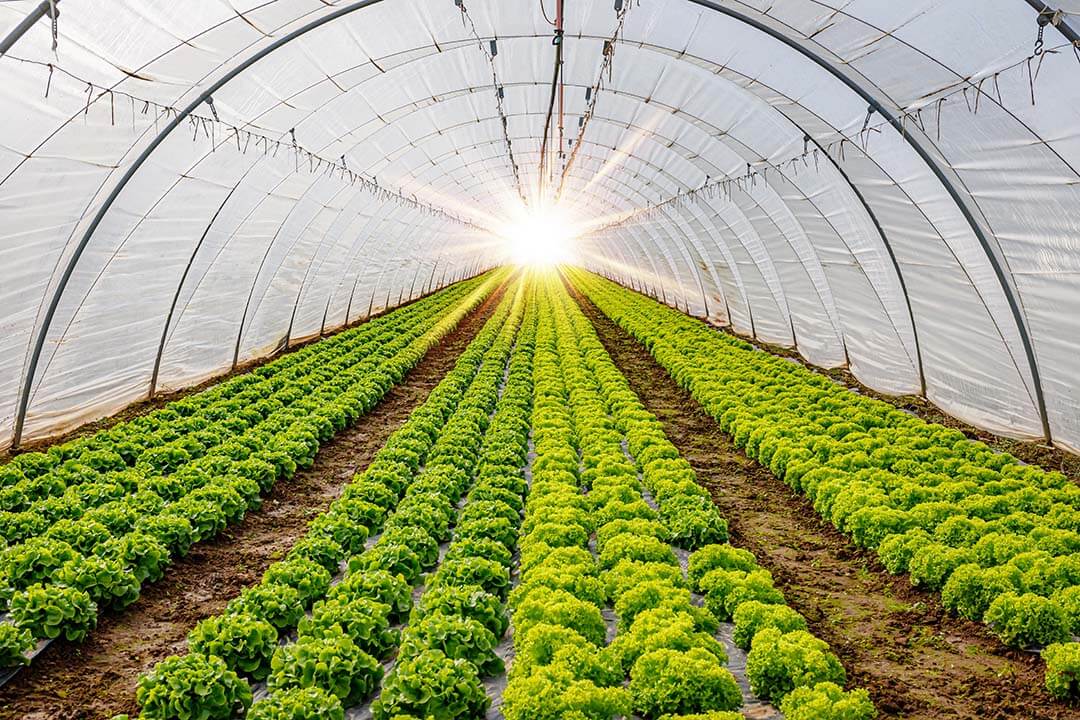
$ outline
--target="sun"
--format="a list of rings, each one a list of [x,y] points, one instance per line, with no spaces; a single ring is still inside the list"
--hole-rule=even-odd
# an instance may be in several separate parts
[[[523,209],[519,217],[506,225],[501,234],[506,244],[506,250],[512,262],[522,266],[538,268],[548,268],[570,262],[573,256],[573,242],[577,234],[573,225],[557,207],[542,207],[528,210]]]

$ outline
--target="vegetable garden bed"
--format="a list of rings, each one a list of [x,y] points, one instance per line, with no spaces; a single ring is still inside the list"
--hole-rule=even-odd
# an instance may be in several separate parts
[[[813,509],[863,547],[875,551],[890,573],[908,573],[913,585],[940,594],[947,611],[983,623],[1007,646],[1036,650],[1046,648],[1046,689],[1063,699],[1080,695],[1080,644],[1074,642],[1080,623],[1080,488],[1061,474],[1024,464],[954,430],[928,423],[881,402],[852,393],[798,365],[755,351],[747,343],[713,332],[703,324],[596,276],[576,272],[572,280],[598,307],[648,347],[659,363],[703,405],[740,448],[813,502]]]
[[[233,584],[198,606],[104,683],[83,685],[90,693],[107,686],[109,698],[51,702],[78,715],[137,706],[144,720],[480,720],[870,720],[879,715],[924,718],[1006,717],[1063,718],[1071,711],[1036,688],[1034,655],[1004,650],[978,625],[944,616],[934,594],[882,575],[876,558],[815,518],[819,511],[862,546],[882,550],[891,542],[919,585],[945,589],[945,605],[955,611],[995,566],[978,560],[1008,545],[1025,591],[1039,581],[1055,592],[1068,588],[1072,493],[1067,482],[841,389],[793,364],[752,353],[694,321],[590,275],[571,277],[597,304],[573,296],[555,275],[522,275],[482,312],[483,326],[401,427],[375,434],[337,499],[293,504],[279,538],[272,522],[248,539],[268,546],[254,556],[255,570],[225,573]],[[292,431],[265,458],[308,462],[334,429],[329,413],[377,368],[362,354],[321,370],[317,344],[307,364],[325,382],[291,399]],[[495,275],[448,291],[447,299],[399,316],[419,319],[375,361],[417,363],[415,342],[425,350],[507,276]],[[188,478],[201,459],[175,453],[189,429],[132,453],[135,474],[165,485]],[[80,588],[42,562],[16,563],[40,542],[32,532],[0,555],[25,596],[25,574],[38,571],[61,593]],[[1007,618],[989,623],[1007,641],[1052,627],[1019,606],[1045,606],[1019,595]],[[212,553],[181,560],[177,579],[197,586],[200,567],[212,575],[240,556]],[[14,697],[12,717],[50,712],[29,692]],[[116,559],[72,533],[68,545],[87,555]],[[1024,516],[986,499],[997,495],[1032,506]],[[1067,644],[1046,653],[1055,668],[1072,662]],[[933,465],[938,482],[904,480],[906,470],[928,472]],[[597,307],[647,344],[658,363]],[[1051,689],[1069,691],[1068,677],[1051,675]],[[147,466],[146,454],[172,461],[177,467]],[[319,498],[335,497],[337,482],[326,482]],[[950,595],[950,576],[963,572],[961,587]],[[102,448],[76,445],[81,460]],[[28,487],[23,460],[14,486]],[[253,396],[229,406],[242,416]],[[740,453],[741,447],[775,473],[775,477]],[[811,497],[793,496],[780,477]],[[79,618],[57,626],[86,630]],[[976,535],[994,530],[989,549]],[[174,503],[200,492],[198,482]]]
[[[1034,654],[1005,648],[979,625],[948,615],[933,594],[912,587],[907,579],[889,575],[871,552],[855,547],[847,537],[819,519],[811,504],[738,449],[687,391],[678,385],[647,349],[576,291],[572,291],[599,333],[601,340],[648,409],[660,418],[667,432],[730,522],[733,544],[752,550],[775,577],[794,607],[806,617],[812,630],[831,643],[856,685],[869,689],[883,716],[926,719],[1003,717],[1072,718],[1075,710],[1053,700],[1042,686],[1043,666]]]
[[[843,691],[846,674],[826,644],[813,636],[751,554],[725,544],[728,527],[654,417],[644,409],[561,284],[550,278],[520,285],[509,295],[451,372],[326,513],[311,522],[308,535],[251,591],[191,632],[187,653],[168,658],[140,679],[137,697],[144,718],[363,718],[367,719],[503,717],[512,720],[690,717],[702,711],[715,720],[728,720],[749,700],[757,716],[776,716],[759,698],[775,702],[791,718],[871,718],[875,711],[864,691]],[[717,636],[724,622],[732,643],[749,650],[742,686],[728,669],[729,654]],[[513,653],[507,685],[483,681],[503,673],[499,641],[510,619],[513,626]],[[520,581],[511,593],[511,565],[520,548]]]
[[[39,713],[47,717],[108,717],[117,712],[134,711],[134,689],[137,676],[168,655],[182,648],[187,634],[198,621],[222,609],[227,601],[256,580],[271,562],[282,558],[305,529],[313,513],[322,511],[358,469],[367,465],[390,433],[443,377],[491,313],[503,293],[498,290],[440,341],[375,408],[320,449],[313,466],[274,486],[259,510],[249,512],[243,521],[215,538],[195,544],[187,555],[176,560],[163,579],[146,585],[138,601],[123,610],[102,613],[99,625],[81,645],[62,640],[55,643],[0,691],[0,718],[22,718]]]

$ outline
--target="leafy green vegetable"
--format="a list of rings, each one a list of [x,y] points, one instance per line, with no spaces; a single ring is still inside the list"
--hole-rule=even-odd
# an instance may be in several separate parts
[[[7,668],[22,665],[28,665],[30,661],[26,654],[36,646],[30,631],[15,626],[9,623],[0,623],[0,668]]]
[[[799,613],[785,605],[767,604],[752,600],[738,604],[733,616],[735,625],[733,639],[737,646],[744,649],[750,649],[754,637],[761,629],[774,628],[784,633],[799,630],[807,630],[806,621]]]
[[[194,654],[183,656],[173,656],[155,665],[153,670],[139,678],[136,699],[141,708],[140,718],[144,720],[228,720],[235,715],[243,713],[252,703],[251,688],[218,657]]]
[[[833,682],[843,686],[846,678],[844,670],[825,642],[804,631],[795,631],[784,633],[774,628],[766,628],[755,634],[747,660],[747,675],[753,691],[759,698],[774,702],[779,701],[797,687],[813,686],[822,682]]]
[[[405,657],[397,664],[384,683],[381,695],[371,706],[374,720],[389,720],[398,714],[443,720],[483,718],[490,704],[473,664],[461,659],[452,659],[437,650],[425,650],[417,655]]]
[[[268,622],[250,614],[231,613],[218,616],[212,616],[198,623],[188,635],[188,643],[192,652],[222,658],[231,671],[261,681],[269,674],[270,660],[277,646],[278,631]]]
[[[382,667],[376,659],[359,649],[343,631],[327,628],[317,637],[305,636],[298,638],[297,642],[279,647],[272,657],[268,686],[273,691],[292,688],[319,687],[340,699],[345,707],[357,704],[373,691],[383,674]]]
[[[877,712],[866,690],[861,689],[845,692],[840,686],[830,682],[823,682],[811,687],[805,686],[796,688],[783,699],[780,706],[786,720],[872,720],[877,717]]]
[[[340,628],[363,651],[377,658],[381,658],[399,642],[399,632],[390,628],[390,606],[368,598],[338,596],[332,599],[317,602],[313,608],[311,617],[300,621],[299,632],[303,636],[319,637],[328,632],[333,636]]]
[[[420,617],[415,616],[402,637],[401,652],[404,656],[418,655],[428,649],[438,650],[453,660],[461,659],[469,661],[481,675],[493,675],[503,672],[503,661],[493,652],[500,640],[479,622],[467,617],[437,612]]]
[[[316,599],[325,595],[330,586],[332,578],[329,572],[317,563],[302,557],[293,558],[271,564],[264,574],[262,580],[265,584],[283,584],[292,587],[298,591],[305,607],[309,607]]]
[[[97,625],[97,607],[87,592],[72,587],[36,584],[15,593],[10,600],[10,614],[15,625],[29,631],[35,638],[54,639],[62,635],[69,641],[79,642]]]
[[[631,671],[629,688],[635,711],[642,715],[649,717],[664,713],[678,713],[717,710],[734,710],[742,705],[742,696],[735,679],[728,670],[720,665],[716,656],[700,647],[684,651],[667,649],[655,650],[642,655],[635,663]]]
[[[230,601],[226,609],[226,613],[235,614],[249,614],[254,617],[264,620],[279,631],[295,627],[304,615],[303,599],[299,591],[288,585],[266,582],[243,590],[239,596]]]
[[[1016,647],[1035,645],[1047,645],[1070,640],[1069,621],[1062,609],[1050,600],[1031,593],[1019,594],[1011,591],[997,597],[990,605],[984,617],[985,622],[990,625],[995,635],[1005,644]]]
[[[1042,656],[1047,666],[1045,682],[1048,690],[1053,696],[1063,700],[1075,700],[1080,698],[1080,643],[1072,642],[1052,644],[1043,651]]]
[[[282,689],[267,698],[254,703],[246,716],[247,720],[344,720],[344,710],[339,699],[317,687]]]

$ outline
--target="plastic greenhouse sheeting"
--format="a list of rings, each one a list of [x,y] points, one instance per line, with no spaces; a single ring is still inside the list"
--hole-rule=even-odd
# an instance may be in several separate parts
[[[0,446],[53,434],[160,391],[181,388],[508,259],[498,228],[540,185],[541,152],[552,81],[554,0],[265,0],[60,0],[54,52],[50,0],[0,2],[0,39],[40,8],[48,11],[0,57]],[[791,346],[818,366],[849,366],[860,381],[886,393],[922,393],[947,412],[994,432],[1080,450],[1080,54],[1078,0],[818,0],[576,0],[566,3],[563,76],[567,134],[544,190],[587,227],[577,246],[579,263],[762,341]],[[1035,46],[1044,9],[1043,46]]]

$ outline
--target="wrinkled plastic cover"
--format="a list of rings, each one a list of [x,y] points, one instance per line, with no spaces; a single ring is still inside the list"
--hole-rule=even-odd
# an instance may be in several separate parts
[[[59,51],[52,53],[48,19],[38,22],[0,61],[0,447],[11,442],[22,389],[30,388],[23,440],[56,433],[139,400],[154,391],[180,389],[506,260],[497,227],[520,202],[506,136],[526,195],[535,188],[552,70],[552,31],[537,0],[467,0],[467,19],[451,0],[60,0]],[[923,392],[943,410],[977,425],[1018,438],[1044,438],[1036,375],[1054,443],[1076,450],[1080,441],[1080,58],[1053,26],[1045,30],[1048,53],[1032,61],[1036,12],[1023,0],[747,0],[718,3],[738,18],[687,0],[626,0],[631,7],[568,177],[563,200],[578,220],[595,223],[578,245],[581,264],[761,341],[793,347],[818,366],[847,366],[866,385],[891,394]],[[617,21],[611,0],[568,3],[565,65],[567,138],[575,138]],[[99,210],[172,116],[258,52],[339,11],[341,16],[282,44],[212,94],[218,123],[206,103],[159,143],[94,227]],[[756,171],[742,182],[637,215],[630,214],[720,179],[746,177],[748,162]],[[18,0],[0,3],[0,38],[39,4]],[[906,121],[903,133],[882,120],[838,73]],[[1080,28],[1080,3],[1059,1],[1066,22]],[[398,199],[351,180],[351,172],[376,181]],[[493,68],[504,95],[505,136],[492,79]],[[45,337],[34,378],[27,378],[35,343]],[[421,210],[410,198],[471,222]],[[915,151],[915,142],[927,149],[939,172]],[[745,21],[765,25],[804,52]],[[55,297],[57,310],[46,331],[44,318]]]

